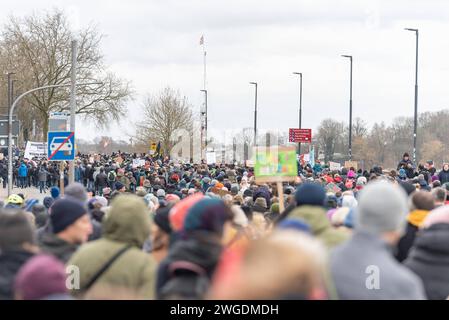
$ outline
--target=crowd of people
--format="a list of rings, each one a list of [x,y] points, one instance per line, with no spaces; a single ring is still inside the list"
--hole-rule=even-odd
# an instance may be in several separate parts
[[[416,166],[406,153],[395,170],[385,170],[377,165],[368,171],[349,168],[333,170],[317,161],[313,164],[298,163],[298,175],[295,181],[283,183],[283,194],[279,194],[276,185],[259,183],[252,168],[230,164],[215,165],[185,163],[117,152],[111,155],[80,155],[76,161],[75,182],[67,185],[62,196],[56,185],[37,176],[37,184],[42,189],[51,188],[51,196],[44,197],[42,201],[25,197],[22,193],[10,195],[5,201],[0,212],[0,299],[351,299],[449,299],[449,206],[446,201],[449,190],[449,163],[438,172],[431,160]],[[16,160],[18,177],[29,177],[20,173],[22,166],[34,172],[51,172],[54,164],[35,160]],[[27,186],[30,180],[18,179]]]

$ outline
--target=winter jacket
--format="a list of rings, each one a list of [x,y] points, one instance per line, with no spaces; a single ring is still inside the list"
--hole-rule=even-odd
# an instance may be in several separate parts
[[[443,223],[438,223],[420,231],[418,235],[407,259],[404,264],[419,276],[423,282],[426,293],[428,299],[437,300],[446,300],[449,294],[449,224]]]
[[[406,169],[408,164],[412,164],[412,168],[413,168],[413,164],[411,160],[410,159],[406,160],[406,161],[402,159],[398,164],[397,169],[398,170],[402,168]]]
[[[154,294],[156,265],[152,257],[141,250],[144,243],[149,236],[150,230],[150,219],[145,204],[141,199],[134,196],[122,196],[115,199],[108,214],[103,220],[102,237],[98,240],[86,243],[74,254],[68,264],[77,266],[80,270],[80,286],[82,290],[96,273],[120,250],[128,246],[129,247],[103,274],[95,283],[87,294],[94,294],[117,289],[126,291],[141,298],[152,299]],[[77,296],[81,293],[74,288],[72,294]]]
[[[422,210],[413,210],[407,217],[407,223],[404,235],[402,236],[397,245],[396,259],[401,262],[407,258],[410,248],[412,247],[415,240],[416,233],[426,217],[430,211]]]
[[[19,177],[27,177],[28,171],[28,169],[25,164],[22,164],[19,168],[18,173]]]
[[[47,180],[48,173],[45,169],[41,168],[38,172],[38,181],[41,182],[46,182]]]
[[[301,219],[305,221],[310,227],[313,234],[315,236],[329,249],[344,242],[349,238],[349,234],[343,231],[333,228],[330,223],[326,215],[325,209],[317,206],[304,205],[294,209],[288,216],[288,218],[297,219]]]
[[[175,297],[195,299],[203,299],[209,286],[209,282],[212,278],[222,250],[221,244],[209,239],[208,241],[207,236],[200,238],[192,238],[185,240],[177,240],[170,249],[167,258],[160,263],[157,273],[157,295],[158,299],[162,299]],[[204,271],[203,275],[197,273],[187,272],[170,272],[169,269],[173,268],[179,261],[185,261]]]
[[[330,264],[331,274],[336,288],[339,299],[346,300],[364,299],[381,300],[415,300],[426,299],[422,282],[417,275],[396,261],[392,255],[390,247],[379,237],[369,233],[359,231],[354,233],[353,237],[349,241],[331,251]]]
[[[75,244],[71,244],[60,238],[56,235],[52,233],[44,233],[41,238],[39,245],[42,251],[53,255],[64,263],[66,263],[77,249],[78,249],[79,245]]]
[[[17,273],[22,266],[27,260],[33,256],[33,254],[29,252],[25,251],[8,251],[0,254],[0,300],[14,300],[13,289],[13,285],[15,277]]]
[[[108,184],[107,180],[107,176],[104,172],[102,173],[97,174],[96,179],[96,183],[98,187],[103,188],[107,186]]]
[[[449,182],[449,169],[448,171],[442,170],[441,170],[438,175],[439,181],[440,181],[442,185],[443,184],[447,182]]]

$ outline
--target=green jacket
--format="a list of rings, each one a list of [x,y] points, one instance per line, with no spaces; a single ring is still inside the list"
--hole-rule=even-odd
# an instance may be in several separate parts
[[[295,218],[304,220],[310,227],[313,235],[317,238],[322,241],[325,246],[330,249],[349,239],[349,234],[333,228],[328,219],[326,215],[326,212],[323,208],[315,206],[305,205],[297,208],[292,211],[288,216],[288,218]]]
[[[333,228],[326,215],[326,211],[322,208],[317,206],[304,205],[296,208],[288,216],[288,218],[295,219],[300,219],[306,222],[310,226],[312,234],[323,243],[325,247],[329,250],[345,241],[349,239],[349,234]],[[335,287],[328,268],[327,267],[324,276],[325,286],[329,295],[329,299],[334,300],[338,298]]]
[[[103,231],[102,238],[84,245],[75,253],[67,264],[77,266],[80,273],[80,289],[83,290],[92,277],[99,270],[121,249],[127,245],[132,246],[116,260],[112,264],[85,294],[106,299],[110,298],[110,293],[125,292],[125,297],[149,299],[154,299],[156,264],[152,257],[141,249],[150,232],[150,218],[143,200],[133,195],[119,195],[112,203],[112,207],[103,222]],[[72,295],[77,296],[82,296],[81,291],[72,288]]]

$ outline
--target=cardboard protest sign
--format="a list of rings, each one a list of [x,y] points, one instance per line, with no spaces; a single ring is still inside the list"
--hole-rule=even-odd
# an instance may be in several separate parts
[[[255,166],[254,168],[256,183],[265,182],[273,182],[294,181],[297,176],[297,159],[295,147],[273,147],[269,148],[261,147],[255,147]]]
[[[348,169],[352,167],[356,170],[358,170],[358,163],[355,161],[345,161],[344,167]]]
[[[337,171],[341,169],[341,167],[340,163],[330,161],[329,164],[329,170],[333,171]]]

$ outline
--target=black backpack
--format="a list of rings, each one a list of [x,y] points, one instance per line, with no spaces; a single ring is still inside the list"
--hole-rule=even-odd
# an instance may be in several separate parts
[[[188,300],[203,300],[210,286],[210,281],[205,270],[200,266],[189,261],[174,261],[168,267],[170,277],[169,281],[162,287],[158,298],[162,300],[171,300],[175,299]]]

